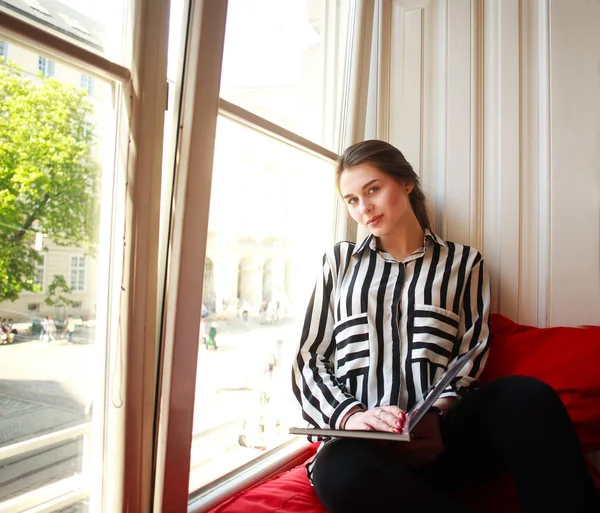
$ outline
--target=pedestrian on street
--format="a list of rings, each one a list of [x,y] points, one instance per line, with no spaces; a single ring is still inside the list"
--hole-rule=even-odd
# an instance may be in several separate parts
[[[72,315],[69,315],[66,324],[65,329],[62,334],[66,339],[69,343],[73,343],[73,335],[75,331],[75,322]]]
[[[216,324],[215,322],[212,322],[210,327],[208,331],[208,337],[206,345],[207,349],[211,346],[216,350],[218,347],[216,341],[216,337],[217,333]]]
[[[49,329],[48,316],[45,316],[42,322],[40,334],[40,339],[39,337],[40,342],[47,342],[48,340],[48,333]]]
[[[55,323],[52,316],[46,316],[46,320],[45,322],[47,326],[47,340],[49,343],[52,342],[56,342],[56,331],[57,331]]]

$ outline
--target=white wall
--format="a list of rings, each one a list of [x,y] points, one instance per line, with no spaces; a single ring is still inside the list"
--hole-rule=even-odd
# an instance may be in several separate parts
[[[393,33],[388,70],[395,70],[381,80],[388,84],[391,113],[388,124],[379,123],[370,135],[385,138],[403,150],[420,174],[429,198],[434,227],[444,238],[473,245],[482,251],[492,278],[493,309],[519,322],[538,326],[600,324],[600,29],[600,1],[528,0],[388,0],[390,16],[378,22]]]

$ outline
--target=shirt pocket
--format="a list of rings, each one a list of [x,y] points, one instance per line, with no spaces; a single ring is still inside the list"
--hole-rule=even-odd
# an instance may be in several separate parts
[[[351,378],[363,374],[368,370],[369,364],[369,334],[368,317],[367,313],[361,313],[340,320],[333,326],[333,334],[335,342],[336,351],[335,358],[335,375],[342,381],[347,381]]]
[[[413,333],[411,349],[411,357],[413,364],[418,362],[426,364],[430,367],[431,379],[436,380],[447,367],[452,356],[456,341],[459,324],[459,316],[453,312],[433,305],[417,304],[414,308],[412,323]]]

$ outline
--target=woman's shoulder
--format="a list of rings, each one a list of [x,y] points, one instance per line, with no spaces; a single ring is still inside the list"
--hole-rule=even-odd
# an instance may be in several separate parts
[[[461,255],[461,257],[470,261],[473,266],[483,261],[483,255],[478,249],[469,245],[458,242],[445,240],[435,234],[431,233],[432,237],[437,243],[446,248],[446,251],[455,255]]]
[[[353,242],[347,241],[340,241],[329,247],[325,252],[325,256],[329,257],[342,255],[351,254],[355,251],[357,244]]]
[[[341,241],[332,246],[330,251],[334,252],[338,252],[342,251],[349,252],[353,252],[355,249],[357,245],[355,242],[347,241]]]
[[[350,260],[352,256],[356,251],[357,247],[356,243],[349,241],[340,241],[329,247],[326,251],[323,257],[323,261],[333,268],[338,269],[342,266],[345,266]]]

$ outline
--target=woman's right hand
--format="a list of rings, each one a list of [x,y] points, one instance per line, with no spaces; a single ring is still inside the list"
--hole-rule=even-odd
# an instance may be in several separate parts
[[[349,413],[343,429],[354,430],[371,430],[392,432],[397,433],[401,433],[406,419],[405,413],[397,406],[386,406],[373,408],[369,410]]]

